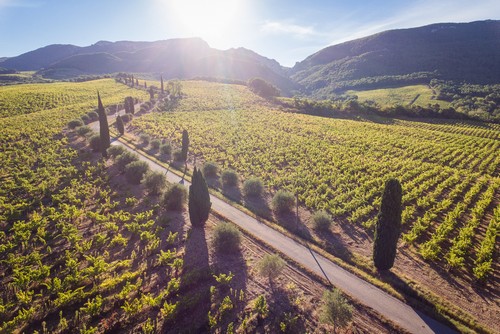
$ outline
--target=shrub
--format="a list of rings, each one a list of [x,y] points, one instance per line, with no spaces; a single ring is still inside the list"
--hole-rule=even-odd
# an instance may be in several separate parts
[[[118,132],[122,135],[125,133],[125,129],[123,120],[121,116],[119,114],[116,118],[116,127]]]
[[[90,112],[87,114],[89,118],[90,121],[92,122],[98,120],[98,116],[97,112],[93,111],[91,112]]]
[[[69,129],[75,129],[77,127],[82,126],[84,125],[82,120],[80,119],[77,119],[69,121],[67,125]]]
[[[208,162],[205,163],[203,167],[203,173],[205,177],[209,177],[214,178],[217,176],[218,167],[216,163],[208,161]]]
[[[163,195],[160,203],[165,209],[170,210],[181,211],[183,208],[186,201],[187,195],[187,190],[183,185],[179,184],[173,184]]]
[[[279,190],[275,195],[272,200],[272,207],[274,212],[279,214],[284,213],[286,213],[292,211],[295,203],[295,198],[293,194],[289,192],[283,190]]]
[[[224,187],[228,187],[237,186],[238,184],[238,176],[236,172],[234,170],[230,169],[226,169],[222,172],[221,176],[222,184]]]
[[[336,332],[336,326],[342,328],[348,325],[348,324],[352,319],[352,307],[342,295],[341,291],[337,289],[333,289],[333,291],[328,290],[324,292],[322,299],[323,305],[321,309],[320,318],[321,322],[333,325],[334,329],[333,333]]]
[[[180,150],[175,150],[173,153],[173,155],[174,161],[178,162],[182,162],[184,161],[182,151]]]
[[[150,139],[149,135],[145,134],[141,134],[140,136],[140,140],[143,145],[145,146],[149,145]]]
[[[214,228],[212,240],[212,245],[218,253],[219,252],[230,253],[238,251],[241,239],[241,234],[239,230],[233,224],[224,222],[220,223]]]
[[[85,124],[89,123],[90,119],[89,119],[88,115],[83,115],[80,117],[83,123]]]
[[[183,161],[187,161],[187,158],[189,146],[189,136],[187,130],[183,130],[182,137],[182,150],[181,148],[182,155],[182,159]]]
[[[281,95],[280,94],[280,90],[270,83],[260,78],[252,78],[254,79],[250,79],[248,83],[248,87],[255,93],[265,98],[268,98]]]
[[[280,275],[286,265],[285,261],[277,254],[266,254],[257,264],[257,269],[260,275],[265,276],[272,280]]]
[[[124,147],[119,145],[112,145],[107,151],[110,156],[114,158],[122,154],[126,151]]]
[[[138,156],[132,152],[126,151],[116,157],[116,164],[118,168],[120,171],[124,171],[126,166],[130,163],[136,161],[138,161]]]
[[[160,146],[161,142],[159,139],[155,139],[151,141],[151,148],[155,150],[158,150]]]
[[[172,148],[170,144],[168,143],[164,143],[166,144],[161,145],[159,149],[161,154],[168,157],[172,154]]]
[[[264,295],[259,295],[254,301],[253,305],[253,309],[257,314],[257,316],[261,319],[263,319],[267,317],[269,312],[269,308],[266,299]]]
[[[254,177],[249,179],[248,179],[244,182],[243,187],[243,191],[245,196],[252,196],[254,197],[261,196],[263,192],[263,184],[261,180],[258,178]]]
[[[326,212],[324,211],[316,211],[312,217],[313,227],[314,229],[324,231],[329,230],[332,220],[331,216]]]
[[[143,183],[146,188],[150,194],[155,195],[159,194],[166,184],[166,177],[164,173],[156,171],[150,171],[145,174],[143,181]]]
[[[93,131],[92,130],[89,126],[84,125],[77,128],[77,134],[80,136],[85,136]]]
[[[125,166],[125,176],[126,178],[130,183],[139,184],[144,174],[148,171],[149,167],[149,166],[146,162],[142,161],[134,161]]]
[[[124,123],[130,122],[129,121],[133,118],[132,114],[124,114],[126,115],[122,115],[121,118]]]
[[[89,142],[90,146],[94,152],[99,152],[101,148],[101,143],[100,136],[96,134],[89,138]]]

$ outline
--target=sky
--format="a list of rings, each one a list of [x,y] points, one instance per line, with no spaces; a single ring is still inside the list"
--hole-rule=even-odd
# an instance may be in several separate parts
[[[85,47],[101,40],[114,41],[124,40],[141,41],[151,41],[185,37],[202,37],[212,48],[227,49],[235,47],[245,47],[269,58],[275,59],[285,66],[291,66],[324,47],[391,29],[408,28],[443,22],[466,22],[488,19],[500,20],[500,0],[389,0],[385,1],[373,0],[327,1],[263,0],[60,0],[0,0],[0,56],[15,56],[51,44],[72,44]]]

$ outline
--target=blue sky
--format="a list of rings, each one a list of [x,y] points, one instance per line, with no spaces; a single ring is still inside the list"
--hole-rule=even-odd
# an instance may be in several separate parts
[[[120,40],[144,40],[149,41],[181,37],[202,37],[213,47],[223,49],[234,47],[243,47],[251,49],[265,56],[278,60],[282,65],[289,66],[326,46],[390,29],[415,27],[438,22],[465,22],[487,19],[500,19],[500,0],[477,0],[473,1],[455,0],[344,1],[244,0],[91,0],[0,0],[0,56],[14,56],[50,44],[73,44],[81,46],[89,45],[101,40],[115,41]]]

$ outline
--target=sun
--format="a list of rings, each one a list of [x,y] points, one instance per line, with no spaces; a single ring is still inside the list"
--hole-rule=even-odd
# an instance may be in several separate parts
[[[172,0],[168,2],[173,17],[182,30],[187,35],[198,36],[210,43],[219,44],[224,44],[225,37],[232,28],[236,26],[244,14],[244,0]]]

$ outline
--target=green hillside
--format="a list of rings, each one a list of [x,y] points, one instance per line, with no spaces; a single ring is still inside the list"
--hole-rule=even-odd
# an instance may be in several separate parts
[[[433,105],[437,104],[442,108],[448,108],[451,104],[446,101],[438,100],[437,96],[429,86],[425,85],[411,85],[413,86],[408,86],[396,88],[390,88],[370,90],[349,90],[344,93],[347,95],[356,95],[360,101],[373,101],[383,108],[398,105],[407,106],[416,105],[426,107],[430,104]]]

